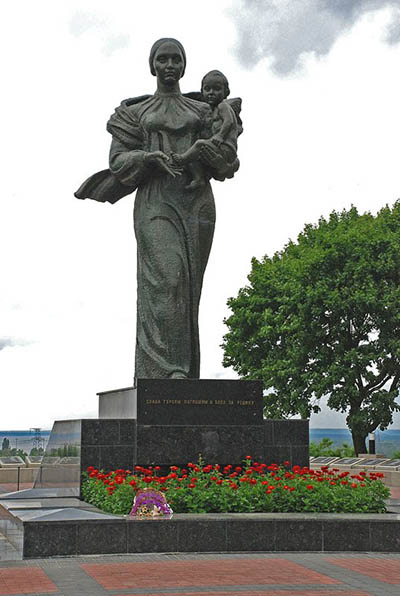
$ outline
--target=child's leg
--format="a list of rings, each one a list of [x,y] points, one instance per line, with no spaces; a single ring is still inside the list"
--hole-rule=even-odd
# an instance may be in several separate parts
[[[202,165],[199,161],[193,161],[188,164],[188,168],[192,177],[191,181],[186,187],[186,189],[191,190],[197,190],[195,189],[200,188],[205,185],[206,179],[204,169]]]
[[[208,144],[208,141],[201,139],[195,142],[186,152],[180,154],[172,153],[172,157],[174,162],[178,164],[183,164],[198,160],[200,152],[203,146]]]

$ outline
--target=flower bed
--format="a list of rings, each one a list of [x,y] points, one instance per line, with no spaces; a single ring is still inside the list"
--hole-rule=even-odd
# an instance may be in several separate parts
[[[107,512],[118,514],[128,514],[131,509],[136,490],[150,487],[166,493],[167,500],[175,513],[256,512],[285,512],[386,513],[385,502],[391,491],[382,483],[383,474],[376,472],[352,474],[334,469],[312,470],[306,467],[292,466],[286,461],[282,467],[275,464],[269,465],[253,462],[249,455],[243,466],[226,466],[197,464],[189,463],[186,468],[171,467],[168,475],[160,475],[160,466],[144,468],[136,465],[134,471],[118,469],[106,474],[90,466],[83,475],[82,494],[84,500]]]

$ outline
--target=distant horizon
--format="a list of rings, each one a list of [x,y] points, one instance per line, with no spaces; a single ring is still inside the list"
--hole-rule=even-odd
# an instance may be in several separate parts
[[[310,430],[346,430],[350,432],[349,427],[345,426],[323,426],[325,425],[318,426],[310,424]],[[5,433],[11,433],[9,432],[18,433],[26,433],[35,434],[29,429],[18,429],[12,428],[14,429],[0,429],[0,437]],[[400,431],[400,427],[396,426],[394,427],[390,426],[383,431],[379,430],[373,431],[376,432]],[[51,432],[52,428],[40,428],[40,432],[44,433]]]

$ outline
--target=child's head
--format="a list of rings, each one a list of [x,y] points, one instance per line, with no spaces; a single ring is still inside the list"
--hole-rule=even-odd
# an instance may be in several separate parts
[[[203,78],[201,84],[201,91],[204,98],[209,105],[216,106],[230,94],[228,81],[225,75],[221,72],[217,70],[214,70],[207,73]]]

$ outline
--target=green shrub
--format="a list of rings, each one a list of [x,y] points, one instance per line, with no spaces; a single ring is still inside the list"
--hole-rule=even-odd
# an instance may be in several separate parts
[[[255,462],[249,456],[243,467],[194,464],[190,462],[185,470],[172,466],[168,475],[162,477],[159,466],[146,468],[136,466],[134,471],[118,469],[106,474],[92,467],[83,475],[82,495],[86,501],[107,512],[126,515],[130,512],[136,491],[145,488],[151,488],[164,492],[168,502],[175,513],[250,512],[349,512],[382,513],[386,512],[385,503],[391,492],[382,482],[383,474],[376,472],[354,474],[324,468],[317,470],[295,466],[291,469],[288,461],[283,467],[273,464],[269,466]]]
[[[309,449],[310,456],[314,457],[323,456],[342,457],[355,457],[355,451],[353,447],[349,445],[344,441],[341,446],[336,448],[332,447],[334,443],[330,438],[325,437],[318,443],[310,442]]]

